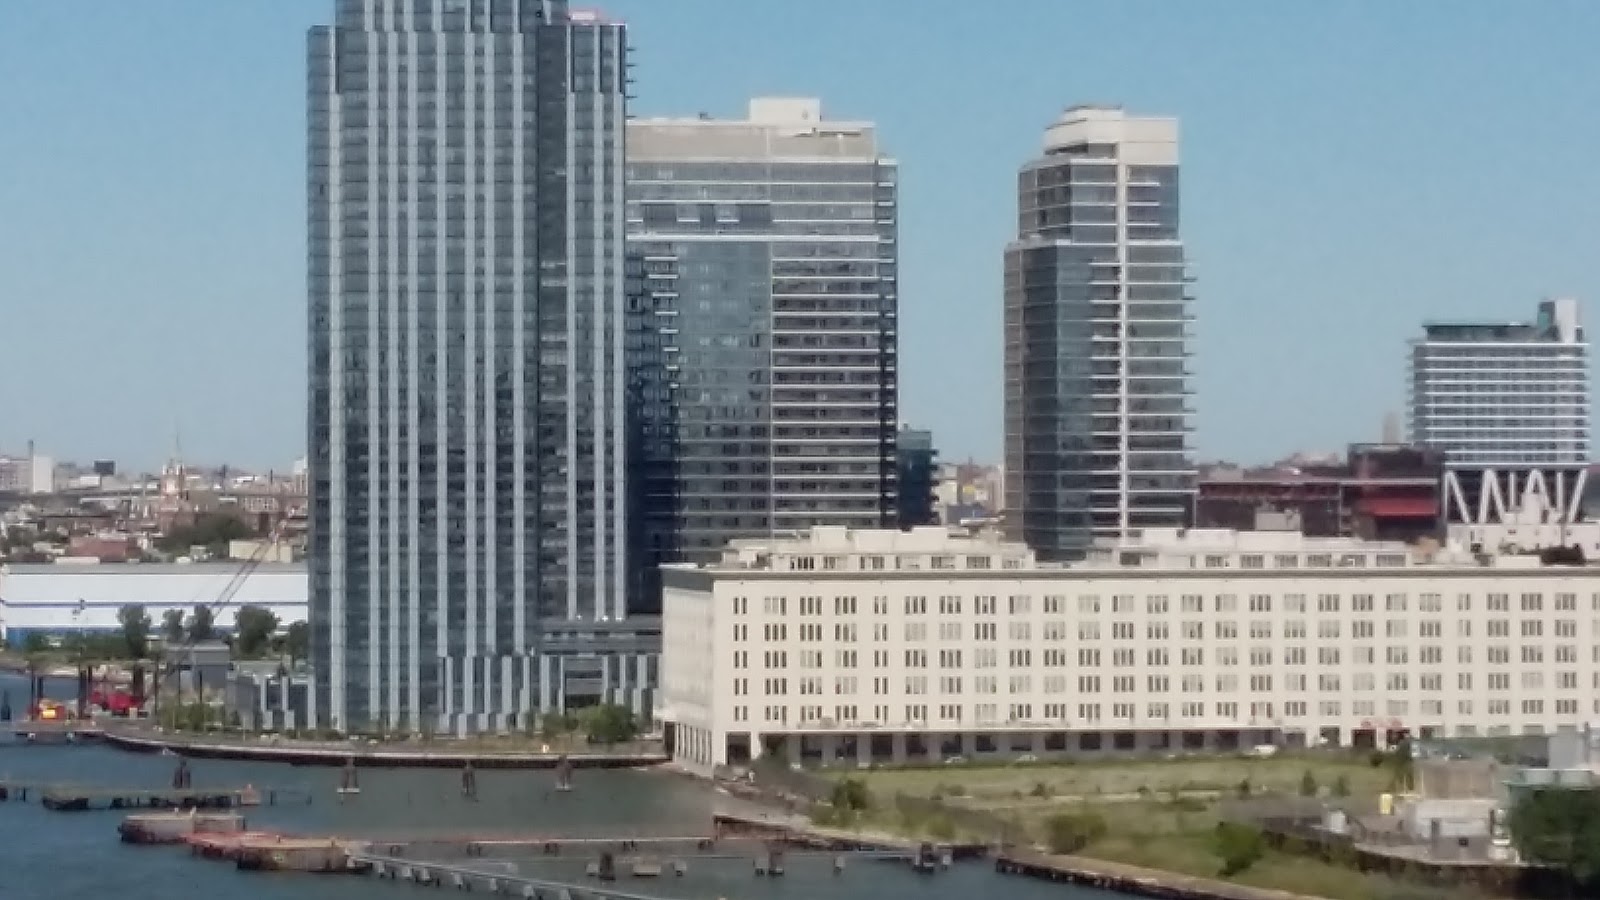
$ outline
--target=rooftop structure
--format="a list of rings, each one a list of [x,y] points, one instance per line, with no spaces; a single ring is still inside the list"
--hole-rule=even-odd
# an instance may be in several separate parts
[[[1345,461],[1328,465],[1279,465],[1259,470],[1217,470],[1203,472],[1198,482],[1194,524],[1204,528],[1225,527],[1244,530],[1255,529],[1257,516],[1262,511],[1295,513],[1299,527],[1312,536],[1356,536],[1369,539],[1410,541],[1442,535],[1443,502],[1441,497],[1442,453],[1428,448],[1401,445],[1363,444],[1350,447]]]

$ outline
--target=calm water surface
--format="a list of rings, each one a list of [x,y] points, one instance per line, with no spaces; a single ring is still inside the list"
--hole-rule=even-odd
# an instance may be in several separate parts
[[[360,796],[344,804],[335,800],[338,770],[199,760],[191,763],[195,786],[293,788],[308,791],[312,800],[246,810],[251,826],[305,833],[362,837],[563,833],[705,833],[720,797],[702,784],[659,772],[578,771],[572,793],[556,793],[551,772],[479,772],[479,801],[469,802],[460,797],[458,773],[448,771],[362,770]],[[198,859],[179,847],[139,847],[120,844],[115,831],[122,812],[63,813],[44,811],[37,803],[0,803],[0,900],[171,900],[191,897],[236,900],[412,900],[433,890],[369,878],[239,872],[229,864]],[[684,900],[807,900],[824,897],[840,900],[970,900],[987,894],[1012,900],[1113,900],[1115,895],[997,875],[983,863],[963,865],[937,877],[918,876],[893,863],[856,862],[836,878],[825,860],[791,860],[783,879],[755,879],[748,861],[692,862],[688,877],[618,883],[618,887]],[[105,747],[0,747],[0,778],[156,789],[170,784],[172,758],[122,753]],[[527,874],[573,875],[572,864],[531,859],[520,864]],[[14,708],[21,708],[27,690],[21,680],[0,674],[0,689],[9,690]],[[71,685],[59,684],[50,690],[65,697]]]

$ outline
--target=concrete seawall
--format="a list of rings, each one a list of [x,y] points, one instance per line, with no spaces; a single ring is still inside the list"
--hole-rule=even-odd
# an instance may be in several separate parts
[[[128,752],[157,753],[166,751],[193,758],[250,761],[280,762],[305,766],[342,766],[353,757],[362,768],[460,768],[469,762],[478,769],[555,769],[563,758],[563,754],[555,753],[455,750],[442,748],[412,749],[352,744],[348,746],[301,743],[286,740],[271,744],[235,743],[107,730],[102,737],[106,744]],[[575,768],[635,768],[652,766],[667,762],[670,757],[660,752],[595,752],[564,754],[566,761]]]

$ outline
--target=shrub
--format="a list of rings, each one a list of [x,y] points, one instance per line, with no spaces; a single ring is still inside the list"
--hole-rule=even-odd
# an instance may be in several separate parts
[[[1252,784],[1248,777],[1240,781],[1236,788],[1238,795],[1242,798],[1248,798],[1252,792]]]
[[[1045,824],[1047,844],[1054,853],[1069,854],[1076,853],[1105,836],[1107,828],[1104,818],[1096,812],[1087,811],[1057,814],[1049,818]]]
[[[1330,791],[1334,797],[1344,798],[1350,796],[1350,788],[1348,780],[1346,776],[1342,774],[1337,777]]]
[[[1041,781],[1035,784],[1031,792],[1032,796],[1038,798],[1049,798],[1052,794],[1052,790],[1046,783]]]
[[[845,778],[836,783],[833,787],[830,798],[830,805],[839,810],[855,812],[869,809],[872,805],[872,796],[864,780],[853,778]]]
[[[1307,797],[1316,797],[1319,787],[1317,781],[1312,772],[1309,769],[1303,772],[1300,783],[1300,795]]]
[[[1219,823],[1213,836],[1213,850],[1222,862],[1219,871],[1222,876],[1231,876],[1244,872],[1261,859],[1264,852],[1264,841],[1260,830],[1236,823],[1224,822]]]

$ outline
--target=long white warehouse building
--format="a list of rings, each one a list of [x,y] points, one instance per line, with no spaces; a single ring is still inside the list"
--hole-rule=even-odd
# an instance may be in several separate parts
[[[928,528],[905,532],[816,528],[797,540],[734,542],[719,564],[665,568],[662,711],[680,763],[700,770],[771,754],[812,763],[924,760],[973,755],[1250,747],[1257,744],[1382,744],[1404,734],[1438,737],[1554,732],[1600,716],[1600,568],[1542,565],[1536,557],[1492,557],[1290,533],[1149,529],[1069,567],[1041,563],[1022,545]]]
[[[197,604],[210,604],[240,570],[239,562],[183,564],[103,564],[99,565],[37,564],[0,565],[0,636],[15,646],[33,632],[55,635],[85,631],[113,631],[119,629],[118,612],[124,605],[142,605],[158,630],[163,614],[170,609],[180,609],[187,616]],[[303,564],[268,564],[262,564],[248,576],[231,602],[216,612],[216,628],[231,631],[237,609],[245,605],[261,606],[275,613],[283,625],[308,618],[307,571]]]

